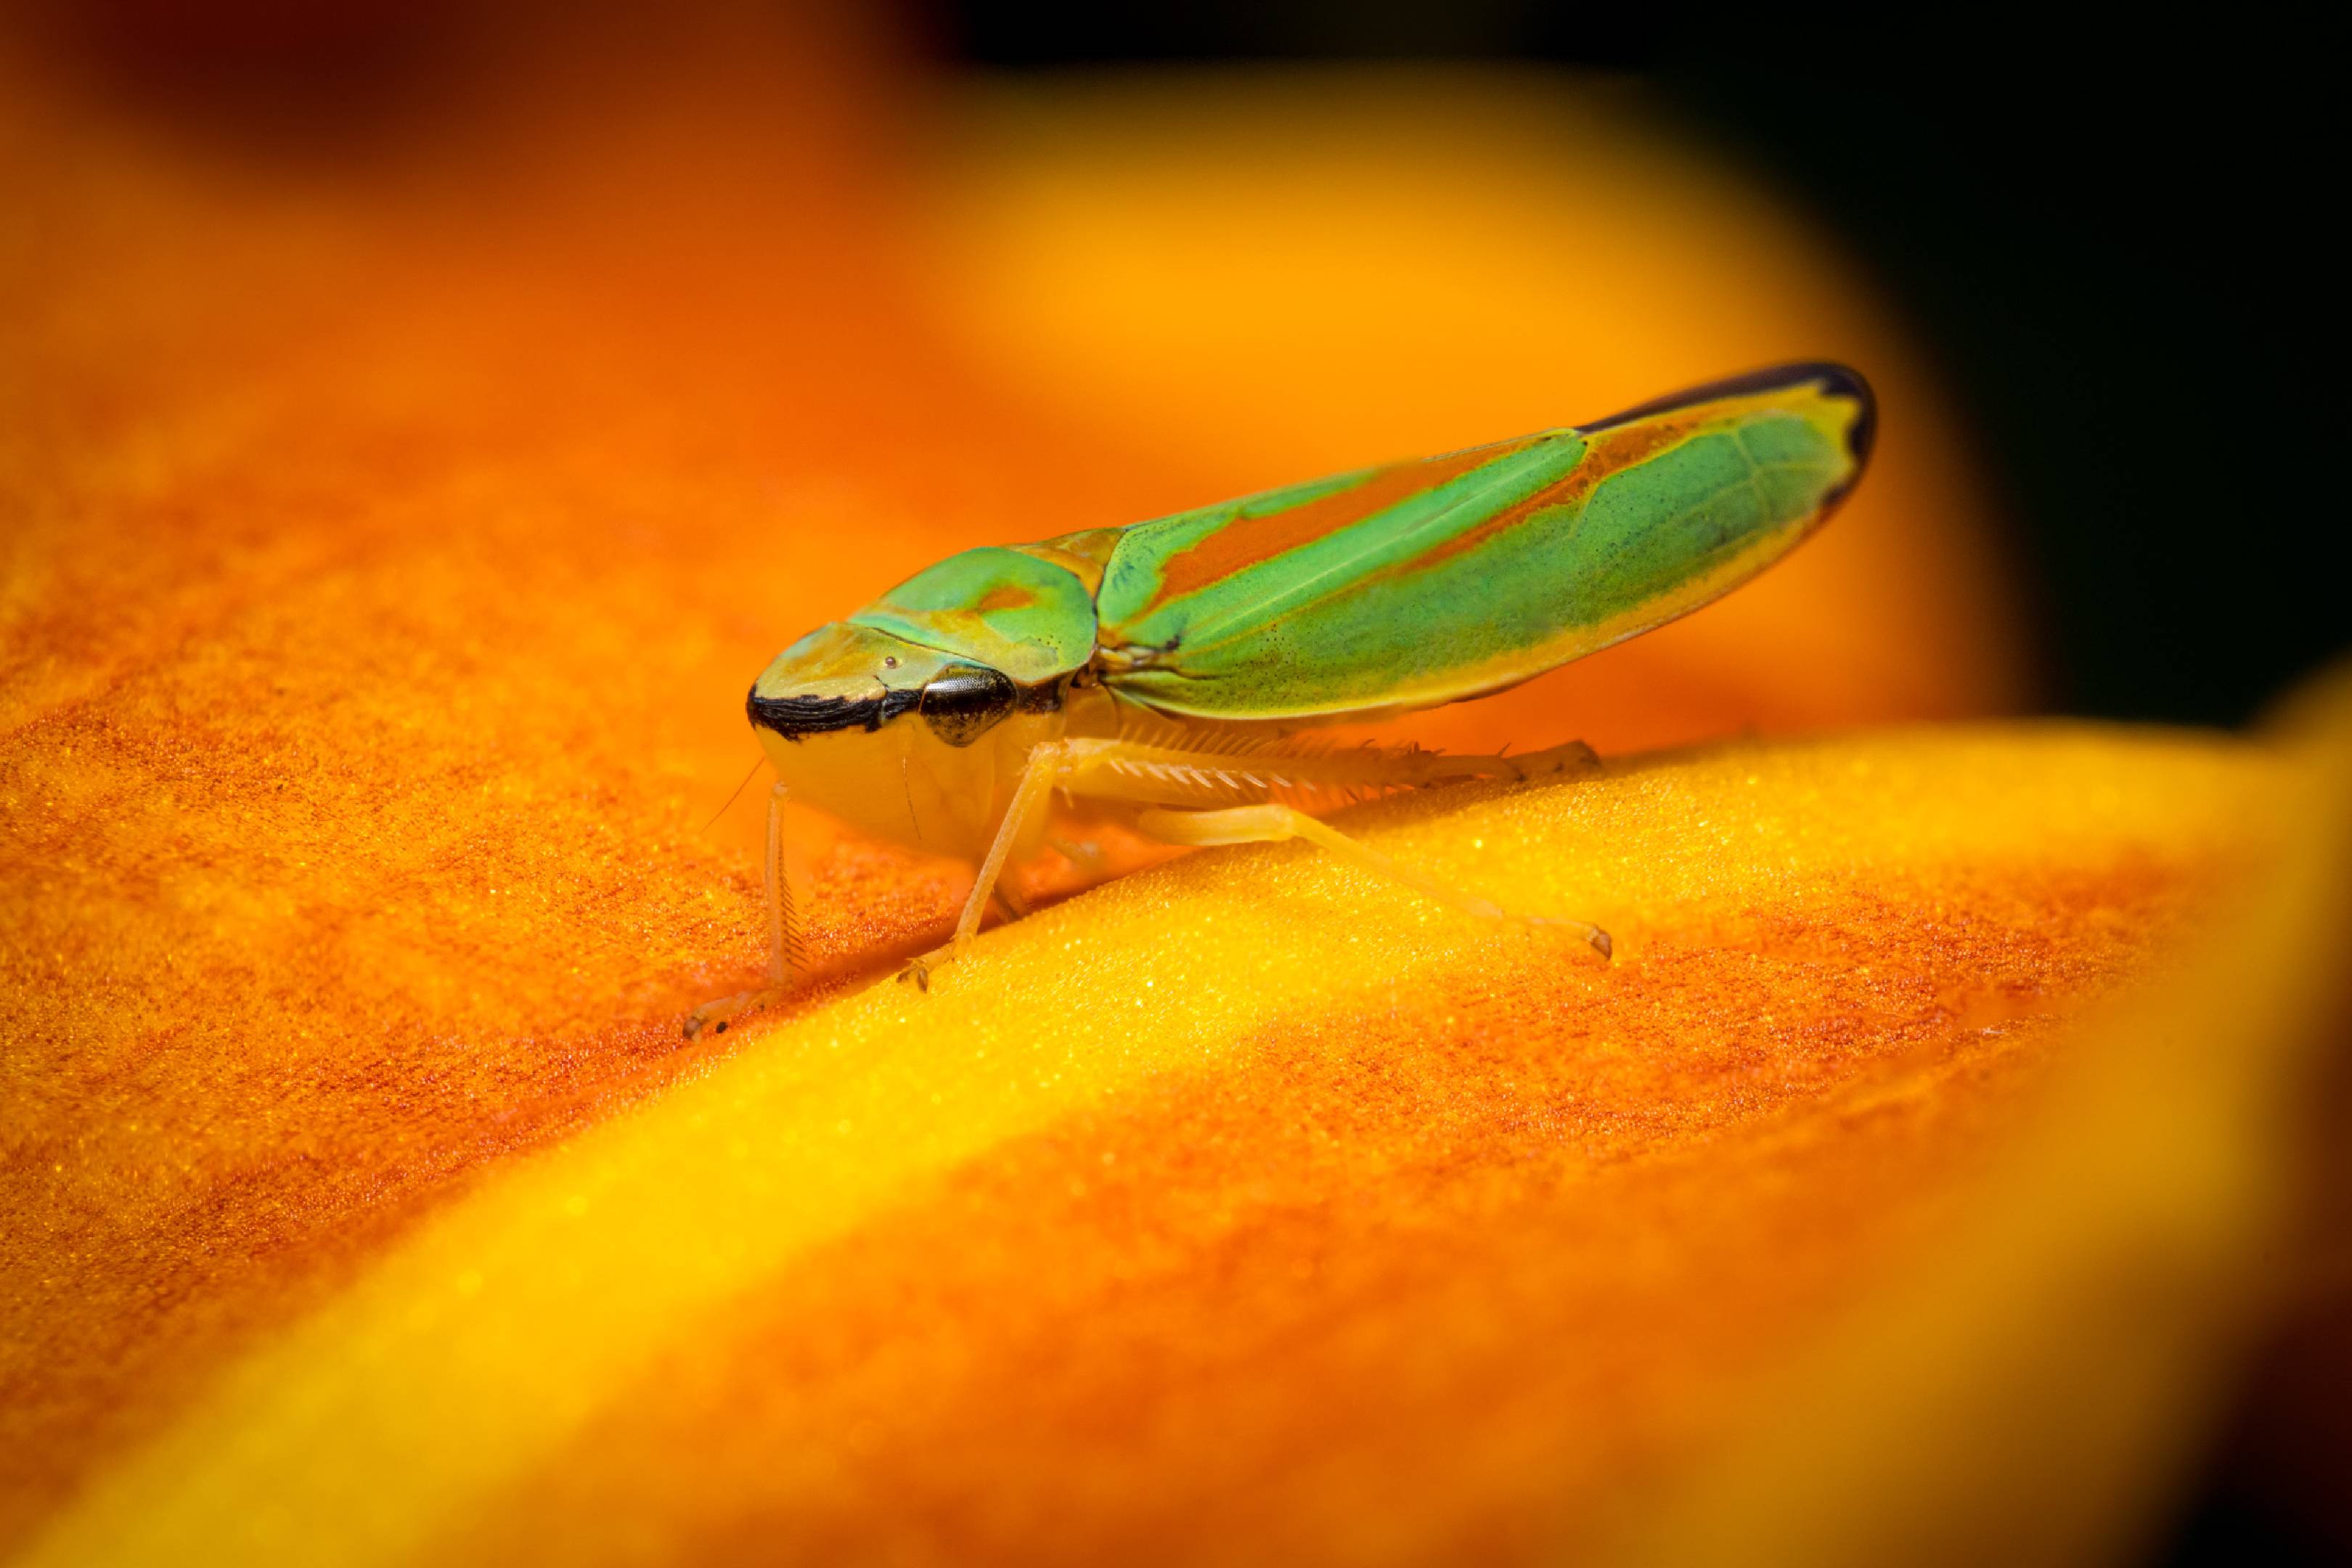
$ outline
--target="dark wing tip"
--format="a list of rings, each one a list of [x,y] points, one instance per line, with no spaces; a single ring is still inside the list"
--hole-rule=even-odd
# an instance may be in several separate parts
[[[1873,388],[1860,374],[1850,367],[1832,362],[1822,362],[1801,367],[1812,373],[1812,378],[1828,395],[1848,398],[1856,405],[1856,414],[1845,438],[1857,472],[1866,464],[1874,447],[1878,421],[1876,398]]]
[[[1591,434],[1701,404],[1738,396],[1749,396],[1811,384],[1828,395],[1851,399],[1857,406],[1856,416],[1847,434],[1847,446],[1858,470],[1867,461],[1874,442],[1877,420],[1875,396],[1865,379],[1852,368],[1832,361],[1793,363],[1767,367],[1678,391],[1649,401],[1601,420],[1577,426],[1580,434]]]

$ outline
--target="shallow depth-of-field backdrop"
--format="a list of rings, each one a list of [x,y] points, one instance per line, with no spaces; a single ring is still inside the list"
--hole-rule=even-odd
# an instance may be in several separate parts
[[[2124,62],[1958,37],[1869,54],[1682,25],[1575,26],[1535,7],[1236,7],[1063,27],[1007,5],[303,6],[107,2],[18,7],[0,28],[0,1561],[35,1563],[1447,1561],[2316,1561],[2352,1547],[2340,1487],[2352,1347],[2342,930],[2352,907],[2352,734],[2316,338],[2308,68],[2200,42]],[[760,973],[759,806],[741,692],[776,648],[954,550],[1130,521],[1323,472],[1592,418],[1691,382],[1797,357],[1861,365],[1883,402],[1872,471],[1829,529],[1768,576],[1693,618],[1486,701],[1408,717],[1387,732],[1454,750],[1591,742],[1607,765],[1576,784],[1453,789],[1350,808],[1352,832],[1515,907],[1589,914],[1618,936],[1606,968],[1391,895],[1299,846],[1192,854],[1090,891],[1076,861],[1024,869],[1039,915],[993,931],[926,995],[888,979],[952,918],[962,870],[796,816],[789,853],[809,921],[806,991],[743,1029],[688,1045],[684,1014]]]

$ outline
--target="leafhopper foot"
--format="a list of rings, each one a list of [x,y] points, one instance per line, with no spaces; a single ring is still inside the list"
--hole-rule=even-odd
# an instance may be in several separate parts
[[[691,1042],[707,1034],[724,1034],[738,1018],[772,1005],[785,994],[789,987],[767,986],[730,995],[703,1004],[689,1014],[683,1026],[684,1037]]]
[[[1537,916],[1522,917],[1532,927],[1549,931],[1557,930],[1577,937],[1606,962],[1612,961],[1613,953],[1613,941],[1607,931],[1586,922],[1570,920]]]
[[[1490,762],[1496,775],[1518,782],[1528,782],[1566,774],[1581,774],[1599,771],[1601,766],[1600,756],[1589,743],[1580,740],[1539,751],[1511,756],[1498,754],[1491,759],[1470,758],[1467,762]]]
[[[897,977],[901,984],[911,982],[920,991],[928,993],[931,977],[940,969],[956,961],[961,954],[963,942],[958,939],[939,949],[912,959],[901,969]]]

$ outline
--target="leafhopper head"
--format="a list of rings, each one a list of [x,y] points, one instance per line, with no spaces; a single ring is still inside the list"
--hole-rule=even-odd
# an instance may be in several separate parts
[[[872,734],[911,715],[949,746],[966,746],[1016,710],[1020,691],[1003,673],[884,632],[847,623],[832,623],[805,637],[778,656],[754,683],[747,700],[747,713],[755,730],[797,744],[815,736],[849,731]]]
[[[1006,763],[999,742],[1014,737],[1013,763],[1060,716],[1044,701],[1055,693],[1020,687],[1000,669],[872,627],[839,621],[816,629],[778,656],[750,689],[746,712],[777,774],[793,795],[869,833],[935,853],[969,854],[984,837]]]

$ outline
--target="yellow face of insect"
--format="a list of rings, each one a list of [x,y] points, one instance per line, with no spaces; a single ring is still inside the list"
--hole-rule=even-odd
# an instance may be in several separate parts
[[[796,742],[814,735],[855,729],[873,733],[910,712],[950,748],[969,745],[1022,707],[1023,691],[1003,672],[887,633],[847,623],[833,623],[807,636],[778,657],[752,686],[746,710],[754,727]]]
[[[746,710],[778,775],[793,795],[872,835],[939,853],[970,855],[983,847],[1004,764],[998,742],[1015,730],[1028,744],[1038,715],[1019,713],[1021,691],[1002,673],[870,628],[836,622],[812,633],[776,658],[751,689]]]

